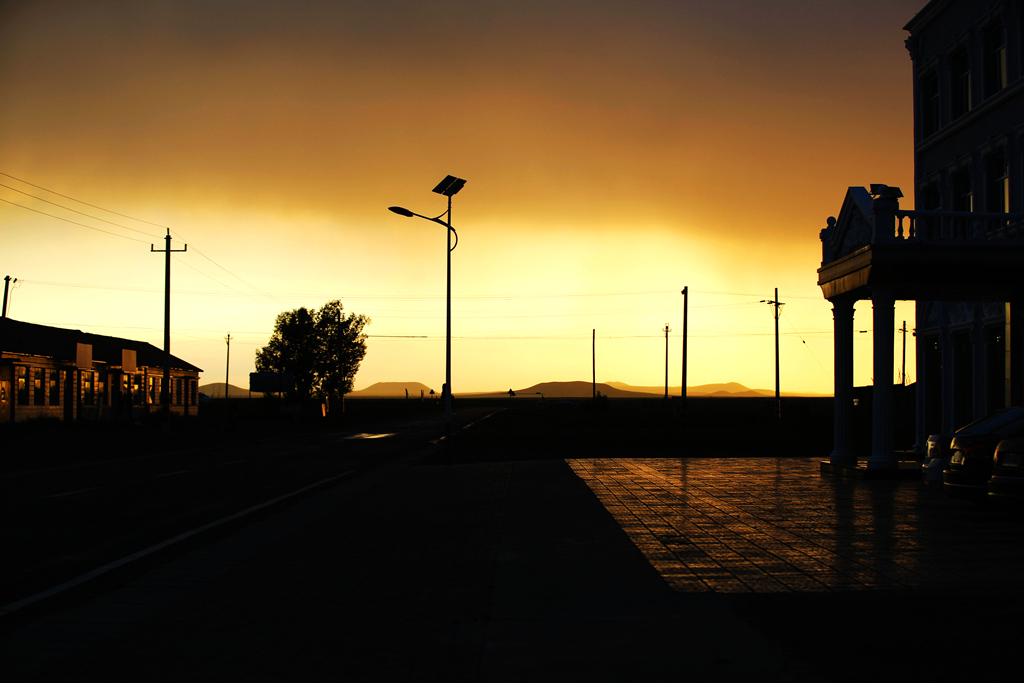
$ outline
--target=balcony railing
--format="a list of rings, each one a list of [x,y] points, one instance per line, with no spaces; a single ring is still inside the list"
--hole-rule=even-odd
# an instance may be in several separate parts
[[[1013,242],[1024,242],[1024,214],[968,212],[922,211],[907,211],[897,210],[895,214],[895,230],[891,237],[895,239],[923,243],[985,243],[994,241]],[[876,240],[889,241],[879,228],[886,223],[877,212],[875,218]]]

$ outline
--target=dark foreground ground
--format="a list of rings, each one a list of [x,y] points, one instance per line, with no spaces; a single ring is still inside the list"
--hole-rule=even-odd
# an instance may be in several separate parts
[[[521,406],[482,406],[462,420],[449,457],[435,447],[410,460],[414,439],[395,452],[368,448],[387,439],[346,440],[348,434],[383,434],[388,423],[377,417],[355,424],[301,428],[264,424],[263,431],[209,426],[207,457],[224,456],[211,475],[140,499],[121,499],[121,516],[146,516],[155,496],[164,511],[186,506],[192,492],[211,502],[257,485],[267,495],[276,481],[325,476],[340,469],[339,452],[360,460],[351,476],[175,551],[109,582],[0,628],[0,655],[7,680],[173,680],[228,677],[247,680],[508,680],[850,681],[1014,676],[1020,666],[1014,643],[1024,609],[1023,529],[1018,514],[955,501],[917,481],[859,481],[821,477],[816,466],[832,438],[819,424],[831,407],[804,409],[805,426],[785,456],[759,406],[718,405],[688,430],[655,403],[610,406],[597,421],[580,406]],[[34,529],[46,516],[38,507],[33,515],[3,516],[11,533]],[[5,498],[24,491],[25,472],[7,472]],[[121,467],[170,462],[159,456],[120,459]],[[52,470],[65,476],[84,468],[81,462]],[[176,470],[161,470],[153,481],[176,479]],[[428,441],[437,416],[424,414],[431,426],[419,435]],[[168,445],[143,427],[134,434]],[[244,477],[233,463],[249,453]],[[739,444],[719,452],[714,444]]]

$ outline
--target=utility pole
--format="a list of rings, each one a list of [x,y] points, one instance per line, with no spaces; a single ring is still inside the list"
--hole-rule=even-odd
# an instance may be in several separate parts
[[[902,342],[902,355],[901,378],[901,385],[906,387],[906,339],[908,330],[906,325],[906,321],[904,319],[902,327],[899,331],[901,332],[903,337]]]
[[[766,303],[773,307],[773,315],[775,322],[775,393],[777,408],[777,418],[781,419],[780,371],[779,366],[779,320],[781,309],[785,304],[778,302],[778,288],[775,288],[775,295],[774,300],[762,300],[761,303]]]
[[[668,390],[669,372],[669,332],[671,331],[668,323],[667,322],[664,329],[665,335],[665,394],[664,398],[668,402],[669,394]]]
[[[165,238],[165,248],[161,250],[156,250],[155,245],[151,245],[151,252],[163,252],[165,256],[165,303],[164,326],[164,345],[165,357],[160,398],[167,423],[168,430],[170,423],[170,366],[171,362],[170,343],[170,305],[171,299],[170,295],[171,277],[171,252],[187,252],[187,244],[182,250],[172,250],[170,231],[168,228]]]
[[[9,275],[4,277],[5,283],[3,301],[2,313],[2,317],[5,318],[7,317],[8,304],[8,298],[9,288],[11,284],[17,282],[17,278],[13,278]]]
[[[226,371],[225,388],[225,399],[229,398],[229,380],[230,358],[230,346],[231,336],[229,332],[225,339],[227,346]]]
[[[5,282],[2,309],[2,315],[0,315],[0,354],[2,354],[6,324],[8,304],[8,293],[11,282],[17,283],[17,279],[8,275],[4,277]]]
[[[596,416],[596,327],[592,331],[592,406],[594,407]]]

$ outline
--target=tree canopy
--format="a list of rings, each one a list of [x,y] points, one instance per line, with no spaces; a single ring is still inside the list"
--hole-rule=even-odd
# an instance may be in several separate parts
[[[255,365],[257,372],[277,372],[293,374],[295,382],[295,399],[304,402],[313,398],[335,400],[352,390],[355,375],[366,352],[366,336],[363,330],[370,320],[366,315],[345,314],[342,303],[338,300],[326,302],[318,311],[301,308],[279,314],[275,321],[274,331],[267,345],[257,351]]]

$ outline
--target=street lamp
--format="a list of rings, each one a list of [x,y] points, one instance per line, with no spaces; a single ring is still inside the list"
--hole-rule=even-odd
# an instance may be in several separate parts
[[[458,241],[457,233],[451,224],[452,197],[462,189],[467,181],[448,174],[432,191],[448,197],[448,206],[445,212],[436,217],[430,217],[416,213],[402,207],[395,206],[389,207],[390,211],[405,217],[417,217],[437,223],[447,228],[447,280],[446,303],[446,357],[445,396],[445,428],[446,458],[450,464],[451,440],[451,415],[452,397],[451,374],[451,253],[457,245]],[[455,235],[455,244],[452,243],[452,235]],[[446,215],[448,220],[442,220]]]

